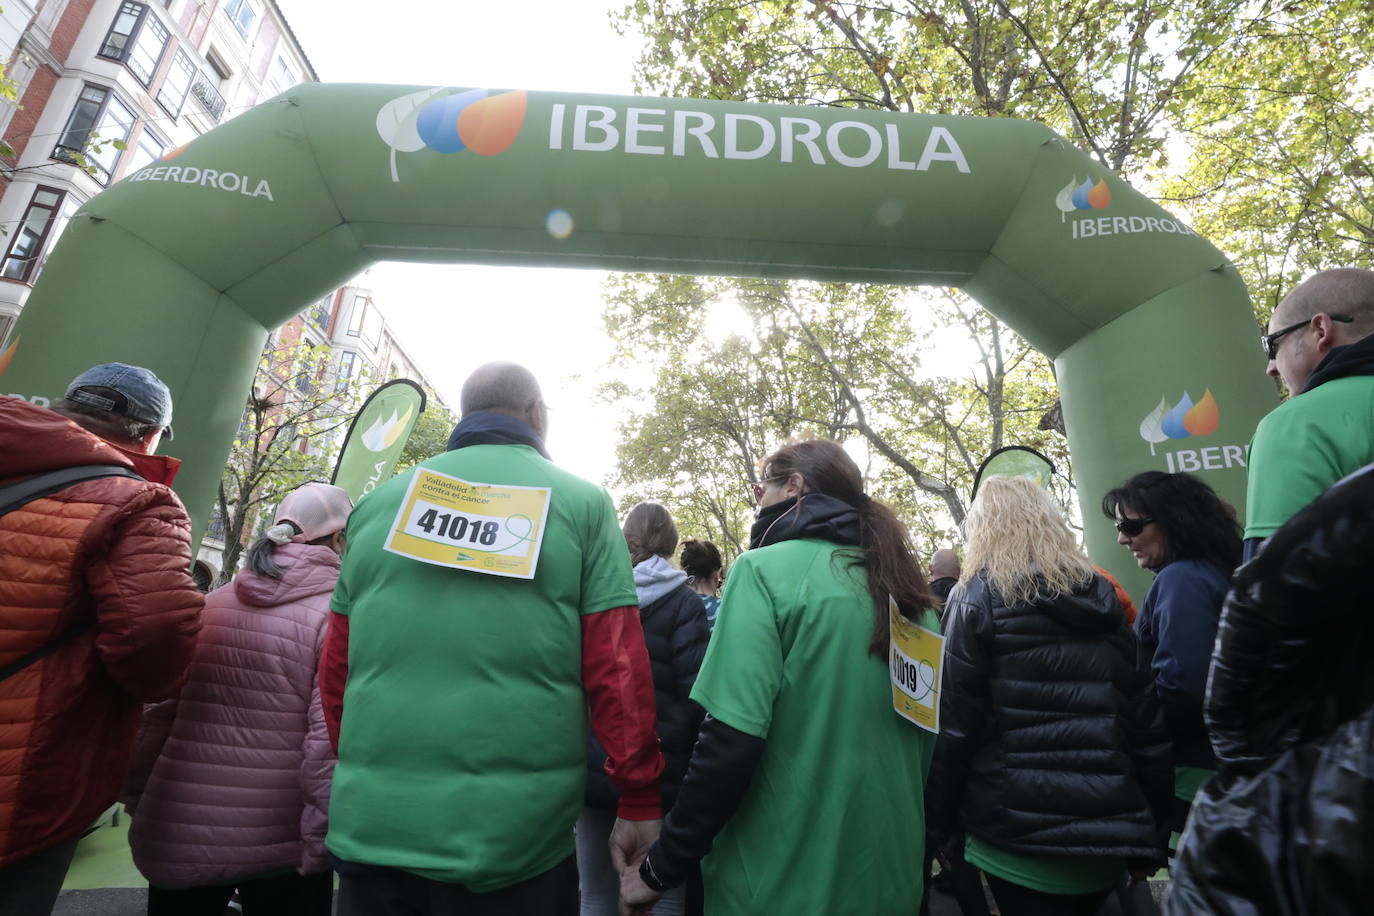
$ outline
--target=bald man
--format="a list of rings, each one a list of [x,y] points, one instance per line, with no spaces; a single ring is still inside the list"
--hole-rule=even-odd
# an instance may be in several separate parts
[[[375,489],[351,514],[319,680],[326,722],[337,749],[327,844],[341,874],[338,915],[576,916],[579,901],[573,827],[583,805],[587,719],[607,752],[606,772],[619,793],[619,815],[610,837],[613,864],[637,863],[657,836],[661,822],[660,772],[663,764],[656,735],[654,693],[629,556],[607,491],[554,466],[544,447],[548,415],[534,374],[514,363],[491,363],[476,369],[461,390],[462,417],[443,452]]]
[[[956,552],[949,548],[941,548],[933,554],[929,567],[929,576],[930,588],[943,607],[950,592],[957,583],[961,572],[960,560]]]
[[[1374,460],[1374,271],[1348,268],[1320,271],[1294,289],[1276,308],[1262,340],[1268,359],[1267,373],[1285,384],[1290,398],[1261,421],[1252,440],[1249,462],[1247,525],[1247,559],[1260,542],[1337,481]]]

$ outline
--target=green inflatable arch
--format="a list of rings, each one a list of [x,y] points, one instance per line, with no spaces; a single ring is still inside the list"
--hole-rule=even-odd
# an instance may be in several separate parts
[[[90,364],[115,359],[149,366],[170,384],[175,400],[176,452],[186,460],[177,487],[191,511],[202,516],[212,499],[267,332],[370,263],[383,260],[556,266],[961,287],[1055,360],[1091,550],[1100,562],[1140,583],[1095,505],[1103,490],[1145,468],[1197,471],[1243,508],[1245,449],[1257,420],[1276,403],[1255,343],[1256,327],[1245,288],[1230,263],[1210,244],[1048,129],[1033,122],[683,100],[376,85],[305,84],[233,120],[123,180],[82,207],[59,242],[16,329],[20,341],[0,388],[32,399],[60,397],[65,382]]]

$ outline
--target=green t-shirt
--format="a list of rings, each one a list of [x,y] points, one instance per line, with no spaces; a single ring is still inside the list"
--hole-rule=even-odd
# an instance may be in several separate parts
[[[1267,538],[1292,517],[1339,480],[1374,460],[1374,376],[1358,376],[1336,379],[1290,399],[1267,415],[1256,428],[1249,455],[1245,538]]]
[[[965,858],[972,865],[1006,881],[1047,894],[1072,895],[1096,893],[1117,886],[1126,872],[1126,859],[1118,857],[1098,856],[1029,856],[1012,852],[982,841],[969,834],[965,840]]]
[[[731,569],[713,635],[691,697],[722,723],[766,740],[765,751],[742,804],[716,840],[702,866],[708,916],[743,916],[783,913],[867,916],[914,912],[921,898],[924,831],[923,794],[935,737],[899,717],[893,708],[889,666],[868,652],[875,614],[862,569],[850,571],[844,548],[823,540],[790,540],[744,553]],[[927,614],[927,626],[938,627],[933,614]]]
[[[485,894],[543,873],[574,852],[572,830],[582,805],[585,775],[586,704],[581,681],[581,615],[637,603],[628,553],[609,497],[603,489],[562,471],[527,446],[479,445],[443,453],[422,466],[472,482],[552,488],[545,532],[533,580],[520,580],[431,565],[382,550],[414,471],[393,478],[359,503],[349,520],[347,549],[331,608],[350,617],[349,662],[339,760],[333,779],[328,848],[343,860],[399,868]]]

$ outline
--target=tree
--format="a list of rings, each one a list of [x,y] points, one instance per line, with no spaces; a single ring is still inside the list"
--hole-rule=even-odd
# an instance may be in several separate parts
[[[625,277],[613,282],[606,324],[625,365],[653,360],[653,383],[637,389],[621,381],[606,392],[630,408],[619,448],[617,485],[628,491],[627,503],[651,497],[670,506],[684,531],[705,535],[733,554],[746,544],[750,509],[746,485],[756,481],[755,461],[791,436],[808,432],[846,441],[867,470],[876,491],[905,510],[921,535],[940,542],[957,536],[974,473],[983,456],[1011,438],[1044,449],[1062,462],[1067,455],[1062,433],[1037,427],[1056,394],[1042,357],[982,313],[949,296],[947,308],[962,319],[985,351],[978,374],[967,379],[935,377],[921,370],[923,332],[909,305],[910,293],[890,287],[666,277]],[[729,301],[746,314],[750,331],[715,340],[710,311]],[[953,414],[947,408],[957,388],[970,405]]]
[[[1052,4],[997,0],[910,0],[902,5],[831,0],[633,0],[617,18],[622,31],[638,31],[646,41],[635,72],[640,88],[664,94],[1042,120],[1070,138],[1105,167],[1165,196],[1236,259],[1243,276],[1268,299],[1305,270],[1369,260],[1370,237],[1371,88],[1374,84],[1374,8],[1360,2],[1217,0],[1061,0]],[[850,426],[892,464],[879,475],[928,530],[940,524],[927,496],[938,496],[955,523],[974,463],[1001,443],[1041,446],[1068,474],[1055,486],[1062,501],[1073,500],[1052,371],[1014,333],[948,290],[936,299],[934,321],[964,326],[979,350],[971,375],[929,379],[902,349],[884,349],[880,379],[855,374],[800,322],[795,326],[851,411]],[[644,321],[656,327],[658,309],[675,307],[661,295],[644,297]]]
[[[366,386],[365,373],[344,379],[338,377],[330,348],[302,343],[266,348],[218,490],[215,511],[223,523],[224,556],[218,585],[228,581],[236,570],[250,526],[294,488],[311,480],[328,481],[346,428],[359,408]]]
[[[430,388],[426,388],[426,409],[421,413],[396,465],[396,474],[404,471],[425,460],[446,450],[449,437],[458,419],[457,415],[441,402],[436,392]]]

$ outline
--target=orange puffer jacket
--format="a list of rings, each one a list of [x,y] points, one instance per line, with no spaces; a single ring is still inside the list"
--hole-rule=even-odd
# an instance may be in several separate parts
[[[190,576],[190,522],[179,499],[162,483],[116,477],[82,482],[0,516],[0,665],[4,665],[53,640],[77,620],[93,618],[96,625],[51,654],[0,683],[0,868],[77,835],[117,798],[138,728],[142,703],[172,695],[183,681],[193,652],[203,600]],[[159,460],[124,452],[59,415],[16,398],[0,397],[0,485],[71,465],[110,464],[133,468],[146,477]]]

